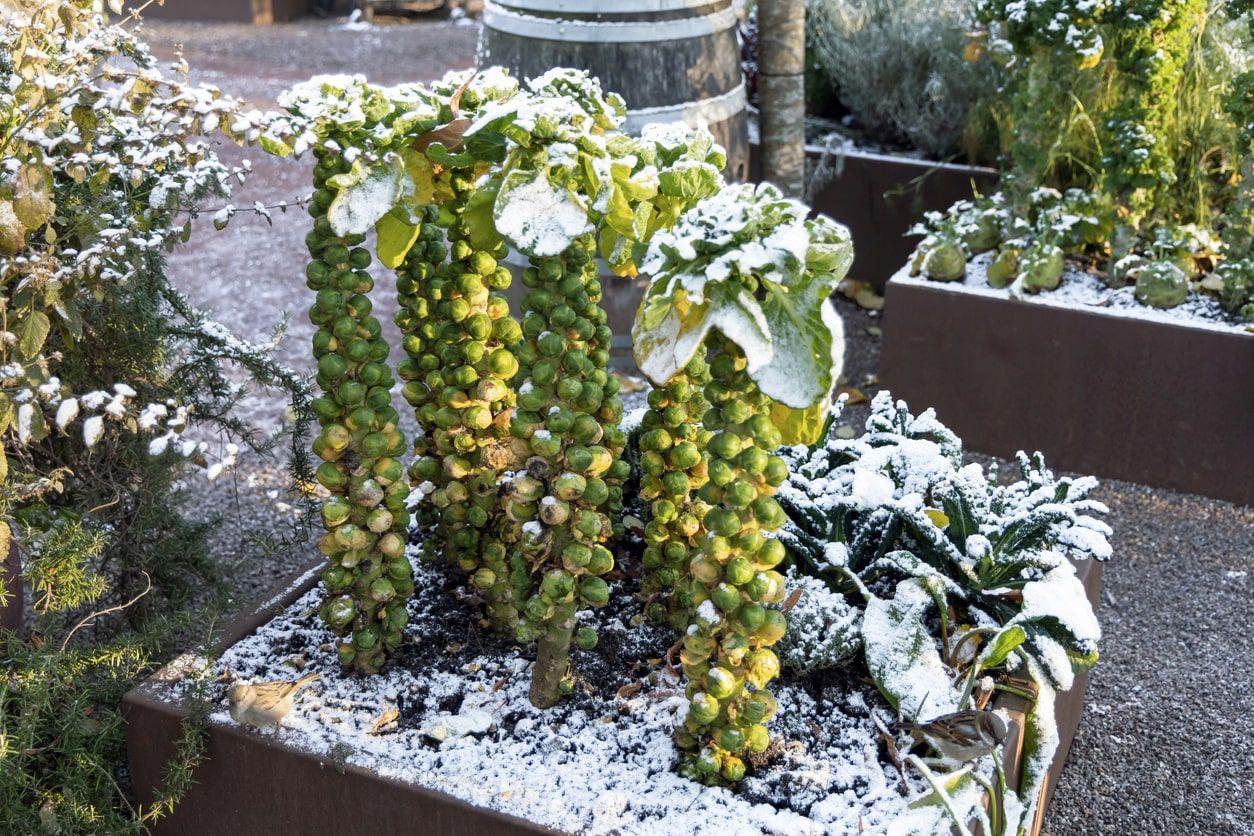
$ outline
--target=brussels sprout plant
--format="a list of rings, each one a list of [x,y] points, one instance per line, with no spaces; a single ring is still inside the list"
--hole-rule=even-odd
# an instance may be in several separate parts
[[[770,742],[764,724],[775,713],[775,702],[766,686],[780,671],[772,646],[785,633],[786,619],[777,607],[785,595],[783,576],[776,570],[786,555],[782,543],[772,535],[784,524],[784,514],[772,495],[787,477],[787,465],[772,452],[783,443],[812,441],[822,427],[841,360],[843,333],[826,297],[849,267],[853,253],[846,230],[824,218],[806,221],[806,207],[765,186],[730,186],[695,205],[673,229],[655,236],[642,269],[653,278],[634,326],[636,361],[664,394],[653,399],[661,424],[641,435],[642,491],[654,486],[682,499],[698,481],[699,528],[688,534],[689,525],[645,534],[688,563],[673,595],[692,614],[680,655],[688,683],[689,709],[675,741],[686,753],[683,772],[704,782],[735,782],[745,774],[744,754],[761,752]],[[709,436],[704,463],[694,442],[672,437],[666,411],[681,393],[690,398],[686,410],[704,409],[701,427]],[[673,499],[661,496],[654,506],[653,526],[672,522]],[[699,398],[690,380],[707,365],[709,377]]]
[[[398,647],[407,616],[405,602],[413,590],[411,567],[404,553],[409,516],[405,506],[409,491],[400,459],[405,453],[405,439],[397,427],[398,414],[391,404],[392,372],[387,364],[388,344],[380,337],[380,323],[371,313],[370,252],[360,246],[363,234],[336,235],[325,214],[337,197],[337,178],[348,173],[350,165],[342,154],[319,147],[315,152],[314,196],[309,208],[316,221],[306,241],[312,258],[306,270],[307,284],[317,293],[309,315],[318,329],[313,340],[321,395],[312,404],[323,430],[314,441],[314,451],[323,461],[316,471],[317,479],[330,495],[321,508],[326,532],[318,546],[331,562],[322,577],[328,596],[319,613],[324,621],[342,639],[338,651],[342,662],[366,673],[379,670],[387,650]]]
[[[1039,293],[1060,287],[1066,258],[1116,288],[1136,284],[1135,300],[1156,308],[1176,307],[1198,293],[1213,293],[1222,307],[1243,317],[1249,309],[1246,275],[1254,237],[1250,156],[1254,126],[1254,72],[1247,63],[1254,46],[1254,11],[1248,3],[1211,4],[1204,0],[1156,0],[1095,4],[1081,0],[1028,4],[1013,0],[984,0],[977,5],[982,26],[967,52],[1004,65],[1007,82],[995,107],[1007,128],[1001,191],[995,197],[957,203],[947,214],[931,213],[916,231],[924,235],[911,260],[911,272],[938,281],[962,280],[967,260],[983,251],[994,251],[987,269],[987,284],[1017,293]],[[1178,242],[1167,253],[1163,241]]]

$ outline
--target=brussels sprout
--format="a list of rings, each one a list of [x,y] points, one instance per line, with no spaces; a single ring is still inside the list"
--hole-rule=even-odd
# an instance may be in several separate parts
[[[994,259],[988,266],[986,272],[986,280],[989,286],[996,288],[1003,288],[1009,285],[1017,275],[1019,270],[1019,259],[1020,251],[1013,247],[1004,247],[998,253]]]
[[[387,344],[377,339],[381,329],[366,293],[373,283],[367,271],[371,256],[355,236],[336,237],[324,217],[331,200],[313,204],[314,228],[306,240],[312,258],[305,275],[316,292],[309,316],[323,326],[314,334],[313,347],[318,360],[318,381],[324,393],[312,403],[322,429],[312,446],[323,462],[316,470],[317,481],[332,494],[322,505],[322,520],[328,534],[318,544],[331,563],[324,575],[325,588],[332,597],[319,609],[322,619],[335,634],[346,639],[339,644],[340,662],[365,673],[375,672],[383,665],[386,650],[398,646],[406,617],[403,602],[413,589],[409,564],[403,557],[403,538],[409,515],[403,511],[403,469],[393,457],[404,449],[388,394],[394,382],[386,361]],[[327,179],[349,168],[343,158],[319,150],[315,176],[316,193],[334,195]],[[378,568],[387,564],[386,577]]]
[[[1135,297],[1140,303],[1157,308],[1173,308],[1187,300],[1189,286],[1188,278],[1182,269],[1170,261],[1155,261],[1141,268],[1136,275]]]
[[[1040,242],[1036,242],[1021,254],[1017,279],[1025,291],[1035,293],[1044,290],[1054,290],[1060,285],[1065,266],[1062,250],[1056,246]]]
[[[960,241],[948,235],[932,235],[921,242],[918,251],[921,257],[918,262],[919,270],[929,279],[937,281],[956,281],[962,279],[965,274],[966,262],[966,254]]]

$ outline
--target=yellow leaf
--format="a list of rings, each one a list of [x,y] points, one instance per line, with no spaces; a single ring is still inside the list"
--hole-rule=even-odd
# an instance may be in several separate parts
[[[924,514],[928,517],[937,528],[944,529],[949,523],[949,518],[942,510],[929,508],[924,510]]]

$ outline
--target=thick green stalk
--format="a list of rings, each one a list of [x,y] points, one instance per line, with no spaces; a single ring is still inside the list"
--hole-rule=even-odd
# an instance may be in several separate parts
[[[513,477],[504,506],[517,544],[509,557],[516,592],[527,593],[515,634],[521,642],[540,641],[531,690],[532,702],[541,708],[556,703],[563,691],[572,632],[579,606],[602,606],[609,597],[604,575],[613,568],[613,555],[604,545],[614,529],[608,511],[617,498],[612,483],[621,483],[629,466],[620,458],[626,439],[618,424],[622,415],[618,381],[607,371],[611,333],[599,303],[601,293],[591,236],[580,237],[562,256],[533,259],[523,278],[530,289],[523,301],[522,340],[517,351],[521,365],[518,406],[511,425],[517,451],[526,456],[525,468]],[[576,642],[587,649],[596,643],[595,631],[583,628],[573,633]]]
[[[370,252],[357,246],[364,236],[335,236],[324,213],[335,196],[326,179],[350,167],[340,154],[319,150],[314,173],[315,194],[309,210],[316,220],[306,240],[312,259],[307,268],[307,285],[318,294],[309,316],[318,327],[313,344],[318,367],[317,382],[323,394],[311,404],[323,429],[312,446],[323,462],[317,469],[317,480],[331,495],[321,506],[326,533],[318,544],[330,564],[322,577],[328,595],[319,612],[324,622],[342,639],[338,647],[340,662],[364,673],[378,672],[387,652],[399,646],[407,616],[405,600],[413,593],[412,571],[404,552],[409,515],[404,505],[409,493],[400,459],[406,447],[389,394],[394,381],[387,363],[388,347],[377,319],[371,315]]]
[[[785,462],[771,453],[782,443],[780,434],[769,418],[771,402],[748,377],[744,355],[732,341],[718,336],[711,337],[710,380],[704,391],[709,404],[702,426],[709,432],[709,479],[697,496],[711,506],[703,520],[706,533],[698,555],[689,563],[689,583],[695,610],[691,626],[684,637],[680,658],[689,681],[686,692],[690,702],[687,718],[676,732],[676,744],[687,753],[682,769],[689,776],[710,783],[735,782],[744,775],[743,754],[760,752],[770,743],[764,723],[774,714],[776,703],[765,685],[779,673],[779,661],[770,647],[783,635],[787,623],[781,611],[767,607],[784,599],[784,579],[775,569],[786,555],[782,543],[768,535],[783,525],[784,513],[772,495],[788,476]]]
[[[516,399],[509,383],[519,368],[511,348],[522,335],[501,292],[510,285],[511,273],[498,259],[505,254],[504,244],[490,252],[478,250],[470,243],[470,232],[461,216],[474,187],[469,175],[453,177],[459,196],[437,214],[436,228],[446,231],[448,260],[435,261],[432,256],[444,254],[438,242],[428,242],[425,254],[417,254],[404,287],[406,348],[411,360],[402,371],[407,399],[415,406],[422,433],[409,474],[416,485],[430,484],[429,502],[436,509],[439,542],[443,545],[446,559],[470,575],[472,585],[484,595],[489,619],[499,630],[511,630],[517,619],[517,608],[506,562],[506,549],[498,532],[500,525],[498,486],[504,473],[518,465],[511,451],[508,422]]]
[[[651,503],[652,518],[643,531],[646,545],[643,555],[644,574],[642,589],[648,601],[647,613],[654,621],[668,623],[677,630],[683,630],[691,620],[694,605],[687,567],[699,551],[704,530],[701,522],[709,506],[697,497],[697,492],[708,480],[708,455],[706,449],[711,433],[700,424],[708,406],[703,391],[710,378],[705,359],[699,356],[665,385],[649,391],[649,407],[641,422],[640,498]]]

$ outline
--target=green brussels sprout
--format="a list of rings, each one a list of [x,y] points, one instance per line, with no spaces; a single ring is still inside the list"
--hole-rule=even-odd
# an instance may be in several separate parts
[[[592,627],[581,627],[576,630],[574,637],[575,644],[581,649],[586,651],[594,649],[596,647],[598,640],[597,632]]]
[[[962,279],[965,274],[966,264],[966,255],[960,242],[946,237],[939,237],[924,241],[919,247],[924,253],[919,269],[930,279],[936,281],[957,281]]]
[[[1187,299],[1189,287],[1188,277],[1180,267],[1169,261],[1155,261],[1141,268],[1136,275],[1135,297],[1140,303],[1157,308],[1171,308],[1180,305]]]
[[[1008,286],[1019,273],[1019,259],[1020,251],[1012,247],[1005,247],[998,252],[994,259],[988,266],[986,272],[986,280],[989,286],[996,288],[1003,288]]]
[[[1065,266],[1062,250],[1056,246],[1040,242],[1036,242],[1021,254],[1019,262],[1019,270],[1017,280],[1026,292],[1035,293],[1044,290],[1054,290],[1060,285]]]

